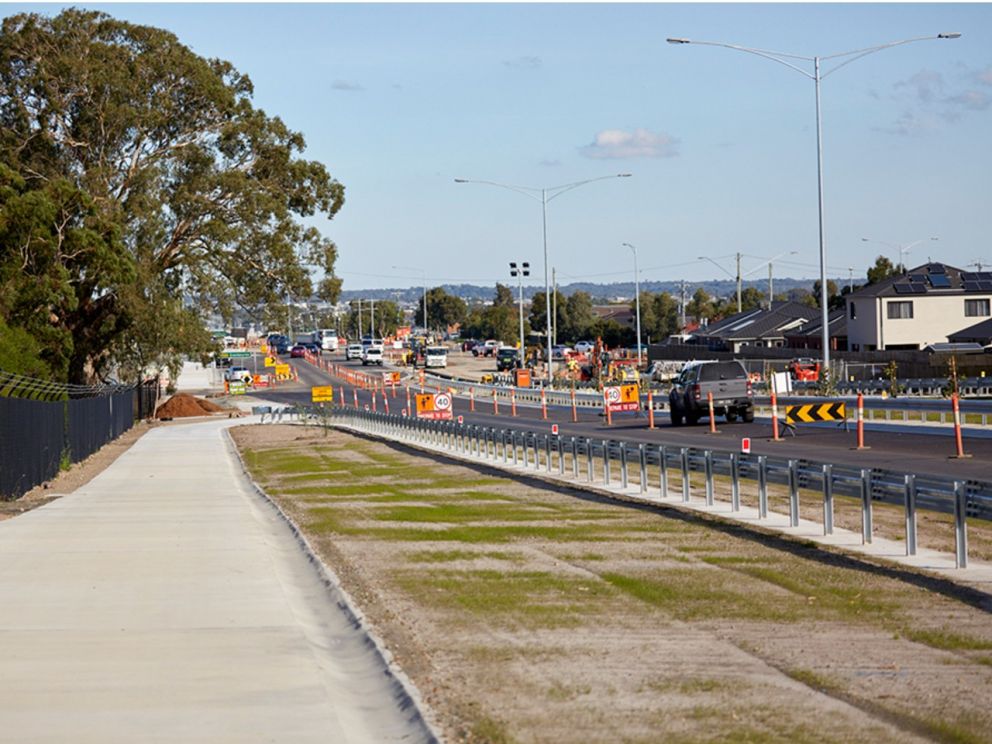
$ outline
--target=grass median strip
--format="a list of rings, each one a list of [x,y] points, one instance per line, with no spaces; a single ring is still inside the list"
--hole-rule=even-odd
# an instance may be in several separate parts
[[[335,432],[300,441],[300,427],[247,427],[236,434],[253,475],[291,514],[352,593],[438,714],[452,740],[486,742],[543,741],[633,742],[674,741],[905,741],[913,738],[891,720],[905,720],[935,740],[990,741],[992,711],[972,713],[968,701],[992,696],[992,670],[986,661],[992,637],[988,614],[869,570],[851,569],[779,551],[762,542],[721,532],[701,523],[531,485],[395,450],[389,446]]]

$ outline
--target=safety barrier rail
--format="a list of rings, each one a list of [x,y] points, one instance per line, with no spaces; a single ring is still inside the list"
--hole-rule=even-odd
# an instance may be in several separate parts
[[[670,498],[669,480],[671,471],[680,475],[681,501],[688,504],[693,498],[693,489],[702,486],[706,505],[713,505],[717,477],[729,479],[732,512],[740,512],[742,482],[749,481],[756,483],[759,520],[768,517],[769,484],[785,485],[789,496],[789,524],[798,525],[800,490],[817,489],[822,495],[824,535],[834,532],[834,494],[853,496],[861,502],[863,543],[873,542],[873,503],[899,504],[904,508],[906,555],[917,554],[917,512],[921,509],[954,515],[956,566],[967,567],[967,518],[992,520],[992,482],[906,474],[884,469],[862,468],[800,459],[668,445],[651,445],[614,439],[567,436],[529,430],[428,420],[348,408],[298,408],[291,411],[308,419],[318,419],[387,439],[404,440],[489,462],[542,469],[560,477],[609,487],[615,480],[625,490],[633,479],[643,495],[653,489],[663,498]],[[657,469],[655,484],[648,484],[648,467]]]

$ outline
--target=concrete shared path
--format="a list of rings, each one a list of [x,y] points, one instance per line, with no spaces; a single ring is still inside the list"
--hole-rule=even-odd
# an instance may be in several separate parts
[[[0,525],[0,742],[274,742],[355,744],[430,741],[435,738],[401,673],[390,667],[341,594],[311,561],[275,509],[256,493],[243,473],[224,428],[245,421],[222,419],[162,427],[151,430],[97,478],[70,495]]]

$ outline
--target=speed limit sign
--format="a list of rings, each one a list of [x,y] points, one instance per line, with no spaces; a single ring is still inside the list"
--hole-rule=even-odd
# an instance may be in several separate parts
[[[621,389],[618,387],[606,387],[606,394],[607,400],[610,404],[619,403],[621,400]]]
[[[434,403],[435,410],[441,411],[450,410],[451,406],[451,396],[445,393],[435,394]]]

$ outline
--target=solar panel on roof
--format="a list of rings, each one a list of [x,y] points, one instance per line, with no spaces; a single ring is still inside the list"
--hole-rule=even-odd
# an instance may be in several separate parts
[[[926,275],[916,273],[918,274],[910,274],[908,278],[911,283],[925,283],[927,279]]]
[[[992,292],[992,280],[981,281],[977,282],[978,287],[980,291],[988,292]]]
[[[927,292],[927,286],[924,284],[920,284],[916,283],[918,284],[913,284],[909,285],[912,287],[914,293],[918,294],[922,294]]]
[[[971,292],[980,291],[979,282],[972,280],[963,281],[962,286],[963,290],[967,292]]]
[[[911,294],[914,292],[913,285],[907,284],[894,284],[893,287],[894,291],[898,294]]]
[[[960,276],[961,276],[962,281],[977,281],[978,277],[975,272],[961,272]]]
[[[931,275],[936,274],[946,274],[946,270],[943,264],[931,264],[929,268],[929,272]]]
[[[992,281],[992,272],[976,272],[976,278],[980,281],[985,280]]]
[[[929,278],[931,285],[935,288],[949,288],[952,286],[949,277],[945,274],[931,274]]]

